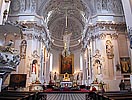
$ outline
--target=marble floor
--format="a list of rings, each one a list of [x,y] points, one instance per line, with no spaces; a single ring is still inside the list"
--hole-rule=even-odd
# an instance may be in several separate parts
[[[62,93],[64,94],[60,93],[62,94],[57,93],[59,94],[56,94],[52,93],[54,94],[51,93],[49,94],[47,94],[47,99],[45,100],[86,100],[86,94],[78,93]]]

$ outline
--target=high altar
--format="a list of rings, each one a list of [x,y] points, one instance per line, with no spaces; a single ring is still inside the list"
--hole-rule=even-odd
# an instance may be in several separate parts
[[[70,74],[66,73],[65,72],[64,77],[62,82],[60,82],[61,87],[72,87],[72,82],[70,80],[69,75]]]
[[[70,74],[66,73],[64,75],[63,81],[70,81],[69,75]]]

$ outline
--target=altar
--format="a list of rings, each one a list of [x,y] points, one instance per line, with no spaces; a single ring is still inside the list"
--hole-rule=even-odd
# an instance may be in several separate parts
[[[70,81],[69,75],[70,74],[66,73],[64,75],[63,81]]]
[[[60,82],[61,87],[72,87],[72,82],[68,81],[64,81]]]
[[[70,75],[67,73],[65,73],[63,77],[63,81],[60,82],[60,86],[63,88],[64,87],[69,87],[67,88],[72,87],[72,83],[73,84],[70,80]]]

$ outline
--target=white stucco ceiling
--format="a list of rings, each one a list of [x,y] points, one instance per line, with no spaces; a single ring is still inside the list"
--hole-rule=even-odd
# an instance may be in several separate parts
[[[47,24],[49,30],[51,34],[51,37],[54,41],[53,46],[63,47],[63,36],[65,31],[66,23],[66,12],[67,10],[68,22],[68,33],[72,33],[70,45],[72,48],[80,45],[81,44],[77,41],[80,40],[81,40],[81,36],[83,32],[85,25],[88,21],[91,15],[91,10],[90,12],[89,6],[85,5],[88,3],[86,3],[81,0],[51,0],[44,3],[43,4],[43,8],[41,4],[40,8],[42,8],[38,10],[38,13],[42,16],[44,17],[45,21]],[[91,0],[87,0],[87,2],[89,1]],[[62,43],[59,43],[60,42]],[[56,44],[57,43],[59,44]]]

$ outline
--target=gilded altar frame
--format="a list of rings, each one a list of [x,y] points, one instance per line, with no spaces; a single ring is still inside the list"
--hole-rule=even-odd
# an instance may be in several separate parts
[[[121,73],[131,73],[131,66],[130,57],[120,57],[121,70]]]
[[[63,75],[66,73],[71,74],[73,74],[74,70],[74,55],[72,54],[66,57],[62,57],[64,56],[60,55],[60,65],[59,63],[60,67],[60,69],[59,67],[60,71],[60,74]]]

